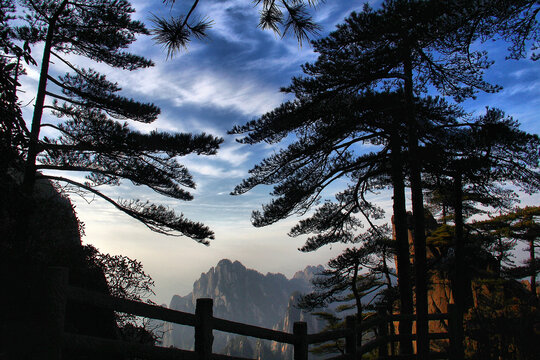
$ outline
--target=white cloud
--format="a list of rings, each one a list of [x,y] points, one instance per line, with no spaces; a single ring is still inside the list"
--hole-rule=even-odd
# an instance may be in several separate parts
[[[200,161],[181,161],[188,168],[190,172],[195,173],[206,176],[217,178],[238,178],[244,175],[246,172],[239,170],[233,170],[226,168],[207,163],[203,163]]]
[[[520,80],[529,76],[536,76],[537,70],[536,68],[523,68],[525,69],[520,69],[512,72],[508,75],[511,77]]]
[[[130,122],[130,125],[135,129],[143,133],[148,133],[154,130],[169,132],[185,132],[184,127],[180,126],[179,122],[172,120],[166,115],[160,115],[158,119],[154,122],[149,124],[145,123],[135,122],[137,121]]]
[[[213,159],[223,160],[233,166],[237,167],[245,163],[248,159],[252,153],[250,151],[246,151],[246,146],[241,144],[236,143],[232,143],[219,149],[217,156]]]
[[[238,111],[246,115],[258,115],[270,110],[281,103],[283,97],[275,87],[267,85],[249,75],[237,73],[231,74],[226,71],[218,71],[210,69],[196,69],[189,66],[183,69],[172,69],[173,65],[181,66],[182,62],[177,62],[167,67],[157,67],[130,73],[113,74],[125,89],[145,95],[145,97],[170,101],[172,105],[179,107],[186,105],[210,106]]]
[[[523,83],[517,84],[509,87],[504,90],[504,94],[512,96],[518,94],[528,93],[532,93],[536,94],[540,88],[540,81],[535,81],[537,82]]]
[[[301,50],[296,42],[292,43],[281,40],[282,42],[280,49],[285,49],[286,53],[277,57],[267,58],[262,58],[254,60],[247,60],[244,69],[252,69],[262,71],[268,69],[272,69],[277,72],[284,71],[290,71],[290,69],[296,69],[300,74],[300,67],[302,64],[316,60],[317,56],[313,49],[308,45],[303,48]],[[282,85],[289,84],[287,83]]]
[[[270,110],[281,103],[281,96],[276,89],[267,87],[253,79],[242,79],[236,76],[222,76],[225,74],[211,73],[203,73],[195,79],[187,79],[184,83],[184,87],[178,91],[178,96],[174,99],[175,105],[180,106],[186,103],[201,104],[210,104],[222,108],[232,107],[246,115],[251,115],[260,114]]]

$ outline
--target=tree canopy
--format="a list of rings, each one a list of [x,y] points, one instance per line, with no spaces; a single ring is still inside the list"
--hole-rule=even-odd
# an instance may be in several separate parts
[[[295,77],[283,91],[294,95],[295,99],[244,125],[232,129],[232,134],[246,134],[238,141],[249,144],[266,142],[274,145],[293,133],[297,140],[254,167],[247,178],[235,188],[233,194],[241,194],[259,185],[274,185],[273,200],[259,211],[253,212],[252,221],[255,226],[267,225],[293,214],[303,215],[315,207],[314,213],[291,230],[291,235],[313,234],[301,250],[312,250],[334,241],[351,242],[360,224],[354,215],[362,213],[368,218],[381,216],[377,208],[365,200],[365,193],[389,186],[394,187],[394,219],[398,241],[405,244],[398,252],[408,262],[404,254],[407,244],[404,184],[411,187],[413,212],[416,302],[419,353],[427,355],[427,293],[426,232],[423,193],[425,184],[421,178],[429,172],[430,144],[445,146],[445,135],[466,125],[463,111],[443,100],[421,97],[429,90],[459,102],[475,96],[477,92],[496,92],[501,88],[484,80],[484,72],[492,63],[483,50],[471,51],[473,43],[503,32],[502,28],[474,27],[475,21],[488,21],[487,17],[503,17],[502,10],[511,11],[509,3],[500,4],[499,12],[475,14],[473,9],[481,5],[473,1],[455,2],[387,0],[377,11],[366,5],[361,12],[354,12],[327,37],[312,43],[318,59],[302,66],[304,75]],[[525,176],[527,167],[534,163],[534,153],[538,146],[537,138],[525,143],[503,140],[501,144],[484,146],[481,139],[475,139],[479,158],[482,152],[502,151],[490,160],[484,182],[491,184],[508,180],[525,180],[533,188],[537,187],[537,168]],[[343,184],[344,178],[349,184],[343,192],[338,192],[335,202],[319,203],[323,190],[333,183]],[[501,155],[506,150],[520,158],[516,164],[510,164],[509,155]],[[484,132],[495,131],[496,125],[477,124]],[[433,164],[445,165],[446,158],[433,156]],[[521,17],[527,10],[521,8],[508,17]],[[475,130],[459,135],[464,143]]]
[[[10,148],[16,150],[18,161],[13,160],[2,166],[23,175],[22,188],[27,195],[31,194],[36,179],[48,179],[75,187],[78,192],[99,196],[123,212],[140,221],[152,230],[163,234],[184,235],[205,244],[214,236],[212,231],[203,224],[189,220],[165,206],[154,204],[149,201],[114,199],[107,195],[104,186],[115,186],[128,179],[132,184],[145,186],[162,195],[180,200],[192,200],[192,195],[188,190],[196,186],[191,174],[176,158],[190,154],[214,155],[223,139],[205,134],[153,132],[144,133],[132,129],[128,122],[153,123],[161,111],[153,104],[140,102],[121,95],[121,87],[92,68],[84,68],[69,60],[67,55],[76,55],[126,71],[132,71],[152,66],[152,61],[126,50],[139,34],[148,36],[149,32],[142,23],[131,19],[134,10],[126,0],[45,1],[20,1],[18,5],[26,24],[8,26],[6,41],[23,42],[26,53],[5,45],[3,58],[5,62],[25,61],[32,63],[29,53],[30,45],[40,43],[44,45],[39,81],[32,120],[25,119],[32,126],[28,130],[18,111],[2,119],[3,136],[9,133]],[[57,76],[48,68],[53,58],[67,67],[70,72]],[[16,7],[13,1],[4,1],[2,9],[4,18]],[[11,80],[21,75],[20,67],[11,67]],[[52,121],[42,115],[48,110],[60,120]],[[70,174],[84,174],[87,181],[81,181]],[[16,111],[18,106],[14,96],[11,103]],[[45,127],[49,130],[46,137],[40,134]]]

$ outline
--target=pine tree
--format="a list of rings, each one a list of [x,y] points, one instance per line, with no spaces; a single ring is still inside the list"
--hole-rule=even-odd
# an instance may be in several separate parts
[[[346,249],[337,257],[329,261],[326,269],[312,280],[314,291],[302,296],[296,306],[311,311],[337,303],[339,311],[354,310],[357,326],[361,325],[364,316],[365,308],[362,300],[371,294],[374,299],[383,293],[383,287],[387,288],[386,295],[393,293],[392,279],[395,275],[390,269],[387,263],[394,253],[393,243],[390,239],[390,230],[388,226],[374,227],[356,239],[360,246]],[[378,301],[386,304],[391,310],[393,299],[381,297]],[[362,335],[360,332],[357,339],[357,345],[362,346]],[[332,322],[332,318],[323,314],[322,317]]]
[[[540,191],[540,173],[538,168],[540,141],[539,137],[520,131],[518,123],[498,109],[487,109],[486,114],[471,121],[465,122],[456,127],[445,129],[439,134],[433,133],[433,138],[423,149],[426,155],[422,157],[426,174],[434,180],[426,187],[433,189],[443,195],[444,207],[453,208],[453,247],[454,261],[452,281],[453,287],[453,296],[457,309],[459,323],[463,323],[463,315],[471,301],[468,295],[470,291],[469,266],[467,260],[467,246],[464,231],[466,218],[475,212],[477,204],[498,209],[509,208],[516,198],[515,192],[501,185],[509,182],[529,193]],[[461,332],[459,338],[464,337]]]
[[[23,133],[24,123],[21,110],[17,103],[16,89],[19,84],[18,79],[23,70],[22,66],[23,62],[35,64],[30,54],[30,47],[25,43],[22,48],[16,44],[15,39],[16,34],[10,23],[16,18],[14,14],[15,10],[15,5],[12,0],[1,0],[0,5],[0,120],[0,175],[3,179],[7,174],[7,164],[18,161],[17,150],[23,142]]]
[[[463,278],[466,271],[466,265],[463,261],[464,255],[464,244],[463,235],[465,218],[477,213],[477,204],[501,210],[509,209],[517,199],[515,191],[500,184],[511,183],[518,189],[530,194],[540,191],[540,174],[538,165],[540,142],[539,136],[526,133],[519,129],[519,123],[498,109],[487,109],[486,114],[463,124],[458,128],[446,129],[443,133],[434,136],[434,141],[426,145],[424,150],[428,155],[424,156],[426,171],[436,180],[427,186],[446,196],[444,200],[454,211],[453,216],[455,228],[456,271],[463,273],[458,279]],[[457,296],[457,301],[462,301],[461,297]]]
[[[299,139],[286,149],[268,158],[251,170],[251,176],[235,188],[234,194],[241,194],[260,184],[275,184],[274,199],[270,204],[264,205],[262,213],[257,211],[253,213],[254,226],[264,226],[296,213],[301,214],[316,203],[323,189],[340,179],[346,178],[350,181],[345,190],[337,194],[335,202],[326,202],[317,208],[313,216],[302,221],[289,232],[291,236],[309,235],[301,251],[313,251],[327,244],[338,242],[350,243],[354,241],[360,222],[357,215],[363,215],[368,221],[381,216],[378,209],[366,200],[366,195],[373,190],[391,186],[394,193],[394,223],[397,247],[398,284],[401,298],[400,311],[405,314],[413,314],[413,306],[409,266],[409,251],[407,218],[405,206],[405,169],[408,163],[405,155],[407,150],[406,124],[402,116],[405,109],[402,92],[374,94],[370,92],[360,95],[352,94],[348,87],[340,91],[318,94],[307,97],[298,92],[296,101],[287,103],[258,120],[233,129],[233,133],[248,133],[241,141],[247,143],[265,142],[276,143],[292,132]],[[418,120],[426,124],[421,136],[429,133],[429,127],[453,122],[460,111],[440,99],[416,99]],[[377,151],[363,153],[361,143],[375,144]],[[405,334],[411,332],[411,323],[400,322],[400,333]],[[403,343],[402,350],[407,348]]]
[[[140,221],[152,230],[164,234],[185,235],[205,244],[214,237],[212,231],[202,224],[191,221],[163,206],[137,200],[114,200],[97,187],[104,185],[118,185],[123,180],[130,180],[133,184],[146,186],[162,195],[181,200],[192,200],[192,195],[184,188],[194,188],[195,184],[189,171],[176,160],[177,156],[192,154],[214,155],[223,140],[206,134],[171,133],[159,132],[143,133],[130,129],[126,120],[147,123],[154,122],[160,111],[155,105],[141,102],[119,95],[120,87],[95,70],[82,68],[66,60],[66,55],[74,54],[124,70],[131,71],[152,66],[152,61],[126,51],[138,34],[150,34],[143,24],[130,18],[134,10],[126,0],[58,1],[28,1],[20,1],[27,25],[16,28],[18,38],[29,44],[44,43],[39,82],[30,130],[23,129],[24,142],[18,149],[19,157],[24,160],[25,166],[16,170],[24,173],[22,188],[27,196],[31,196],[36,179],[47,179],[74,186],[80,191],[101,197],[121,211]],[[72,71],[56,78],[49,68],[52,57],[66,65]],[[60,123],[42,121],[45,110],[51,110],[54,115],[66,120]],[[42,137],[39,132],[46,127],[56,130],[57,137]],[[81,182],[68,175],[74,173],[85,173],[87,182]],[[45,103],[46,98],[52,99],[52,103]]]
[[[354,13],[328,37],[312,43],[319,56],[315,63],[304,65],[303,70],[307,76],[294,78],[291,86],[284,90],[296,94],[298,100],[314,99],[340,92],[354,93],[376,88],[402,89],[405,106],[401,122],[405,124],[409,179],[411,185],[415,234],[416,291],[420,352],[427,357],[427,296],[425,248],[425,232],[421,172],[418,153],[419,127],[415,113],[415,92],[425,91],[427,84],[433,84],[443,95],[452,96],[458,101],[473,96],[477,90],[492,92],[499,88],[487,83],[482,79],[482,71],[490,65],[484,53],[466,53],[454,50],[462,45],[461,39],[453,35],[462,25],[459,17],[453,16],[454,7],[430,1],[386,1],[380,10],[375,11],[366,6],[361,13]]]

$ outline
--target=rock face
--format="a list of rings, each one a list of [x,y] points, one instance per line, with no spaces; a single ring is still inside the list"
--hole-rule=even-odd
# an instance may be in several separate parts
[[[282,318],[273,328],[275,330],[291,333],[293,332],[293,323],[299,321],[303,321],[307,323],[308,333],[314,333],[322,331],[324,325],[322,324],[320,320],[308,313],[295,307],[295,305],[298,301],[298,299],[301,294],[300,292],[294,292],[289,298],[285,315]],[[272,342],[270,346],[271,350],[275,354],[280,354],[280,359],[293,359],[293,349],[292,345],[283,343]]]
[[[183,297],[175,295],[172,299],[169,308],[190,313],[195,313],[196,298],[214,298],[213,316],[234,321],[288,332],[292,332],[292,324],[296,321],[308,321],[308,331],[312,333],[321,330],[321,325],[310,315],[305,313],[294,307],[296,298],[299,294],[311,291],[310,281],[314,275],[322,271],[323,266],[315,267],[311,266],[295,274],[290,280],[282,274],[269,273],[264,275],[254,270],[245,268],[240,262],[224,259],[201,276],[193,285],[193,292]],[[242,353],[244,357],[249,352],[250,356],[259,357],[263,354],[265,359],[270,358],[270,352],[274,353],[276,359],[286,359],[285,353],[290,353],[290,349],[266,342],[258,342],[251,338],[241,338],[233,334],[215,332],[213,350],[219,353],[224,353],[232,355]],[[174,324],[165,324],[164,331],[163,345],[167,347],[172,346],[184,349],[193,349],[193,328]]]

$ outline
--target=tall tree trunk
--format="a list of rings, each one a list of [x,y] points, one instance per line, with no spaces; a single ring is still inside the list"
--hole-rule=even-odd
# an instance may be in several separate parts
[[[413,87],[412,68],[410,53],[405,56],[404,63],[404,70],[405,80],[404,84],[408,135],[408,148],[412,205],[413,209],[414,237],[414,253],[416,296],[416,313],[417,353],[419,359],[429,359],[429,340],[428,336],[429,332],[428,321],[427,275],[426,247],[425,232],[425,219],[421,178],[421,167],[419,159],[418,144],[418,131],[415,116]]]
[[[360,292],[359,294],[357,286],[359,267],[358,261],[354,266],[353,276],[351,286],[353,294],[356,304],[357,311],[356,322],[357,328],[360,328],[362,321],[363,305],[362,307]],[[356,343],[357,347],[360,347],[362,344],[362,331],[357,331],[356,334],[357,334]]]
[[[465,308],[466,284],[468,283],[466,279],[464,239],[463,232],[464,227],[463,210],[463,193],[462,174],[458,171],[454,177],[454,212],[455,234],[455,276],[454,297],[454,301],[456,305],[456,318],[457,326],[456,341],[458,346],[455,348],[457,352],[455,355],[457,360],[463,359],[463,340],[464,336],[463,331],[463,319]]]
[[[28,152],[26,160],[24,177],[22,187],[24,192],[29,196],[32,194],[35,181],[36,169],[36,162],[37,156],[40,151],[39,146],[39,137],[43,112],[43,108],[46,94],[47,79],[49,70],[51,51],[54,34],[56,30],[56,22],[68,3],[68,0],[64,0],[49,21],[44,47],[39,81],[32,121]]]
[[[29,145],[25,163],[24,177],[22,183],[22,192],[27,196],[19,203],[16,227],[16,236],[17,246],[21,246],[25,255],[32,254],[33,240],[29,233],[34,215],[34,207],[32,203],[32,198],[36,176],[36,159],[40,151],[39,144],[39,137],[44,104],[46,94],[47,78],[49,71],[50,58],[54,35],[56,28],[56,22],[68,3],[68,0],[63,0],[49,21],[44,47],[40,73],[40,76],[34,109],[29,140]]]
[[[386,280],[387,289],[392,292],[393,288],[391,277],[390,270],[387,263],[387,248],[383,246],[382,251],[382,262],[383,268],[382,270]],[[393,312],[393,303],[387,300],[387,313],[391,315]],[[390,335],[393,336],[395,335],[395,326],[393,321],[389,321],[390,329]],[[391,350],[391,355],[396,355],[396,349],[395,342],[391,340],[390,344]]]
[[[533,236],[529,237],[529,249],[530,263],[531,271],[530,284],[532,295],[537,298],[536,285],[536,271],[533,267],[535,263],[535,247],[534,243],[536,237]]]
[[[413,303],[410,268],[410,260],[408,235],[406,205],[405,200],[405,189],[403,175],[403,167],[401,153],[401,142],[396,128],[391,131],[390,147],[391,145],[391,174],[393,189],[393,223],[397,248],[397,263],[398,285],[400,297],[400,313],[406,315],[413,315]],[[412,335],[412,322],[408,320],[399,322],[399,334],[406,335]],[[413,354],[412,341],[403,339],[400,343],[400,354]]]

